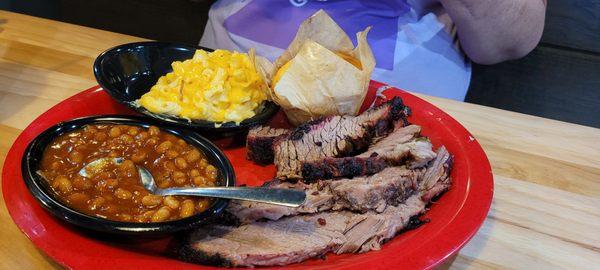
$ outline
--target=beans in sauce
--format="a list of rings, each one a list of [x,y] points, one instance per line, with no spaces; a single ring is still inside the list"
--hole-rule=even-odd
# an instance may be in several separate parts
[[[148,128],[126,125],[99,124],[86,126],[81,129],[59,136],[48,146],[43,155],[40,171],[60,199],[69,206],[81,212],[97,217],[120,221],[135,222],[155,222],[170,221],[188,217],[205,210],[210,206],[211,202],[208,198],[181,196],[158,196],[150,194],[140,183],[136,165],[145,167],[152,173],[158,186],[162,188],[175,187],[206,187],[215,186],[218,181],[219,174],[216,168],[210,164],[203,153],[183,140],[154,126]],[[119,165],[107,164],[98,172],[88,178],[78,175],[79,170],[91,161],[106,157],[122,157],[126,159]]]

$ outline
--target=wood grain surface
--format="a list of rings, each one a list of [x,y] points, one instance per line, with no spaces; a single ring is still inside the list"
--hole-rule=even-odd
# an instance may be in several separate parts
[[[582,126],[433,97],[421,96],[447,112],[464,125],[482,145],[492,164],[495,180],[495,194],[491,210],[485,223],[477,234],[458,255],[450,259],[441,267],[448,269],[595,269],[600,265],[600,130]],[[92,62],[99,53],[115,45],[142,40],[134,37],[0,11],[0,159],[2,163],[14,139],[36,117],[63,99],[96,84],[92,72]],[[2,200],[0,204],[0,269],[36,269],[61,268],[35,248],[13,223]]]

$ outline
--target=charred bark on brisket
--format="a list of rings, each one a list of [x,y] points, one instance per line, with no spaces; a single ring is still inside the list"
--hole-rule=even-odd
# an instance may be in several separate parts
[[[382,137],[394,129],[395,125],[402,119],[408,116],[409,111],[400,98],[396,97],[387,102],[368,110],[357,116],[330,116],[315,120],[301,125],[295,129],[288,135],[279,137],[273,142],[274,160],[277,170],[277,177],[285,179],[295,179],[302,178],[302,163],[306,161],[319,161],[328,157],[345,157],[355,155],[364,151],[370,146],[375,138]]]
[[[317,179],[330,179],[342,177],[350,177],[367,175],[371,175],[381,171],[389,165],[386,160],[380,157],[375,156],[366,158],[356,157],[334,158],[326,158],[320,161],[310,162],[302,162],[302,176],[305,182],[310,183]]]
[[[246,140],[247,158],[249,160],[251,160],[260,165],[265,165],[272,164],[274,158],[273,147],[273,143],[275,139],[290,132],[286,129],[277,128],[273,128],[266,126],[257,126],[250,129]]]

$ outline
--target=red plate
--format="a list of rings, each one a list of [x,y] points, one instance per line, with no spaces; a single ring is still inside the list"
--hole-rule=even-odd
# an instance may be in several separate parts
[[[328,255],[326,260],[317,259],[290,266],[296,269],[375,269],[380,268],[425,269],[434,267],[459,250],[476,232],[484,220],[489,209],[493,193],[493,178],[488,160],[479,144],[467,130],[447,114],[424,100],[401,90],[391,88],[382,92],[387,98],[399,95],[412,110],[413,114],[408,120],[422,126],[424,135],[429,136],[435,147],[444,144],[454,156],[453,184],[450,190],[444,194],[425,216],[432,221],[417,229],[402,234],[385,244],[381,250],[360,254]],[[2,186],[5,202],[10,214],[17,225],[35,245],[63,266],[76,269],[138,269],[170,269],[209,268],[175,260],[162,255],[166,249],[169,239],[145,240],[134,243],[103,237],[87,235],[56,219],[40,207],[25,186],[21,174],[21,158],[26,145],[39,133],[58,122],[84,116],[102,114],[132,114],[130,110],[112,100],[100,87],[94,87],[78,94],[58,104],[34,120],[15,141],[6,158],[2,176]],[[244,147],[230,148],[227,142],[220,140],[219,144],[233,164],[239,184],[258,185],[275,174],[275,166],[260,167],[246,160]],[[376,92],[383,84],[372,82],[363,109],[374,101]],[[273,120],[280,125],[285,124],[284,117],[280,114]]]

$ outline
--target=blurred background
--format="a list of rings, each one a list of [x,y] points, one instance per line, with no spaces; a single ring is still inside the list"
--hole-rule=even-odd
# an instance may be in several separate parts
[[[600,0],[548,0],[545,28],[542,40],[535,50],[524,58],[491,66],[473,65],[473,73],[466,101],[473,103],[600,128]],[[198,44],[203,32],[208,16],[208,10],[213,1],[209,0],[63,0],[0,0],[0,9],[81,25],[157,40],[182,42],[192,44]]]

